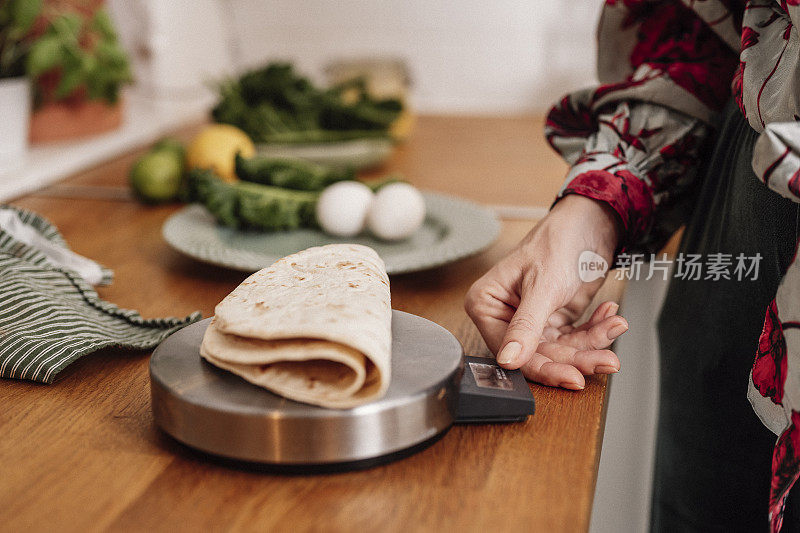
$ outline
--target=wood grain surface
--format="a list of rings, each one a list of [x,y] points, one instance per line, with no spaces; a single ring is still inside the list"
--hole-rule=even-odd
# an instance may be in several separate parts
[[[109,349],[84,358],[65,370],[61,379],[51,386],[10,380],[0,382],[0,531],[69,530],[191,531],[585,531],[588,527],[602,437],[608,384],[606,377],[588,377],[585,391],[575,392],[532,385],[538,411],[527,423],[457,426],[427,450],[395,463],[359,472],[313,476],[280,476],[217,465],[171,440],[154,427],[150,408],[147,353]],[[43,214],[59,227],[74,250],[114,269],[115,283],[99,290],[101,296],[119,305],[140,310],[145,317],[183,315],[198,309],[209,317],[215,304],[243,280],[244,274],[197,263],[171,250],[160,236],[161,225],[180,205],[147,207],[128,199],[74,198],[42,193],[30,195],[11,203]],[[412,139],[396,153],[386,170],[403,170],[416,185],[490,203],[548,205],[560,185],[564,166],[543,144],[540,119],[528,117],[501,119],[421,117]],[[470,354],[487,354],[486,347],[463,311],[462,300],[469,285],[513,247],[534,224],[531,220],[504,221],[500,240],[486,252],[446,267],[391,278],[393,307],[434,320],[455,334]],[[133,153],[66,180],[66,184],[122,187]],[[619,287],[609,285],[603,289],[610,298],[619,298]]]

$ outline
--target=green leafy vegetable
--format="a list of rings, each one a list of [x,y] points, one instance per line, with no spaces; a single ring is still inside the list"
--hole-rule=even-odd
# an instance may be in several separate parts
[[[244,131],[256,142],[300,143],[337,141],[368,137],[386,137],[390,126],[402,111],[401,101],[393,99],[375,99],[367,93],[363,80],[355,80],[327,89],[316,88],[309,80],[296,74],[291,64],[273,63],[263,68],[246,73],[237,80],[227,80],[219,86],[220,98],[211,115],[215,121],[235,125]]]
[[[58,38],[54,35],[42,36],[37,42],[36,46],[32,48],[27,59],[27,70],[29,75],[35,77],[55,67],[61,56],[61,44]]]
[[[293,190],[247,182],[228,183],[222,180],[211,171],[195,169],[189,173],[187,185],[187,200],[201,202],[222,225],[235,228],[251,228],[271,231],[293,229],[316,226],[315,209],[319,193]]]
[[[42,9],[42,0],[1,0],[0,5],[0,79],[25,75],[25,59],[29,52],[32,39],[29,33],[35,21]]]
[[[20,36],[29,32],[32,27],[42,8],[42,0],[7,0],[8,8],[16,31]]]
[[[186,185],[186,200],[202,203],[221,224],[234,228],[239,226],[238,213],[238,195],[234,186],[222,180],[211,171],[203,169],[195,169],[189,173]]]
[[[235,160],[236,175],[243,180],[251,182],[293,189],[311,191],[318,191],[335,182],[355,179],[355,172],[351,169],[333,169],[303,160],[295,159],[260,157],[244,158],[237,154]]]
[[[44,95],[40,86],[35,99],[40,102],[48,98],[59,100],[66,99],[84,87],[90,99],[104,100],[110,103],[116,102],[122,85],[132,80],[127,56],[119,43],[111,21],[105,10],[100,9],[89,19],[76,12],[64,12],[51,19],[44,33],[32,43],[26,61],[26,71],[34,80],[53,72],[57,73],[58,82],[50,93]]]
[[[318,194],[313,192],[288,190],[276,187],[268,186],[245,182],[240,182],[235,185],[237,190],[239,202],[239,218],[243,226],[266,230],[279,230],[296,229],[302,227],[312,227],[316,225],[315,210]]]

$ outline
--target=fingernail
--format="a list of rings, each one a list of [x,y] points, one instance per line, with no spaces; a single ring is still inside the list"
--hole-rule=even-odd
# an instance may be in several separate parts
[[[599,365],[594,368],[594,374],[609,374],[616,373],[620,370],[614,366],[606,365]]]
[[[613,340],[620,336],[628,330],[628,324],[620,324],[608,330],[607,336],[609,340]]]
[[[497,357],[498,363],[502,365],[512,364],[516,360],[518,356],[521,351],[522,347],[520,343],[513,341],[507,344],[500,352]]]
[[[558,385],[562,388],[573,390],[580,390],[584,389],[584,386],[573,382],[563,382]]]
[[[619,304],[615,303],[612,303],[609,307],[608,316],[612,316],[616,314],[618,312],[619,308]]]

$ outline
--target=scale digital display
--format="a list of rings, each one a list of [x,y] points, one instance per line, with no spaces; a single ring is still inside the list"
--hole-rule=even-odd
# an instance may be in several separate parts
[[[504,369],[498,366],[489,364],[470,362],[469,367],[472,373],[478,387],[505,390],[514,390],[514,385]]]
[[[501,367],[491,358],[465,356],[465,370],[460,383],[456,423],[477,423],[520,422],[525,420],[535,411],[535,402],[529,386],[520,370],[509,370]]]

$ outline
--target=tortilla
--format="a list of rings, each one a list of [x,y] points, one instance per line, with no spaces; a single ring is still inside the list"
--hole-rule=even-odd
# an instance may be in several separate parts
[[[250,276],[216,306],[214,318],[206,331],[200,350],[201,356],[211,363],[289,399],[330,408],[351,408],[380,398],[388,387],[390,376],[391,338],[391,311],[389,282],[383,262],[372,248],[351,244],[333,244],[308,249],[286,257]]]

